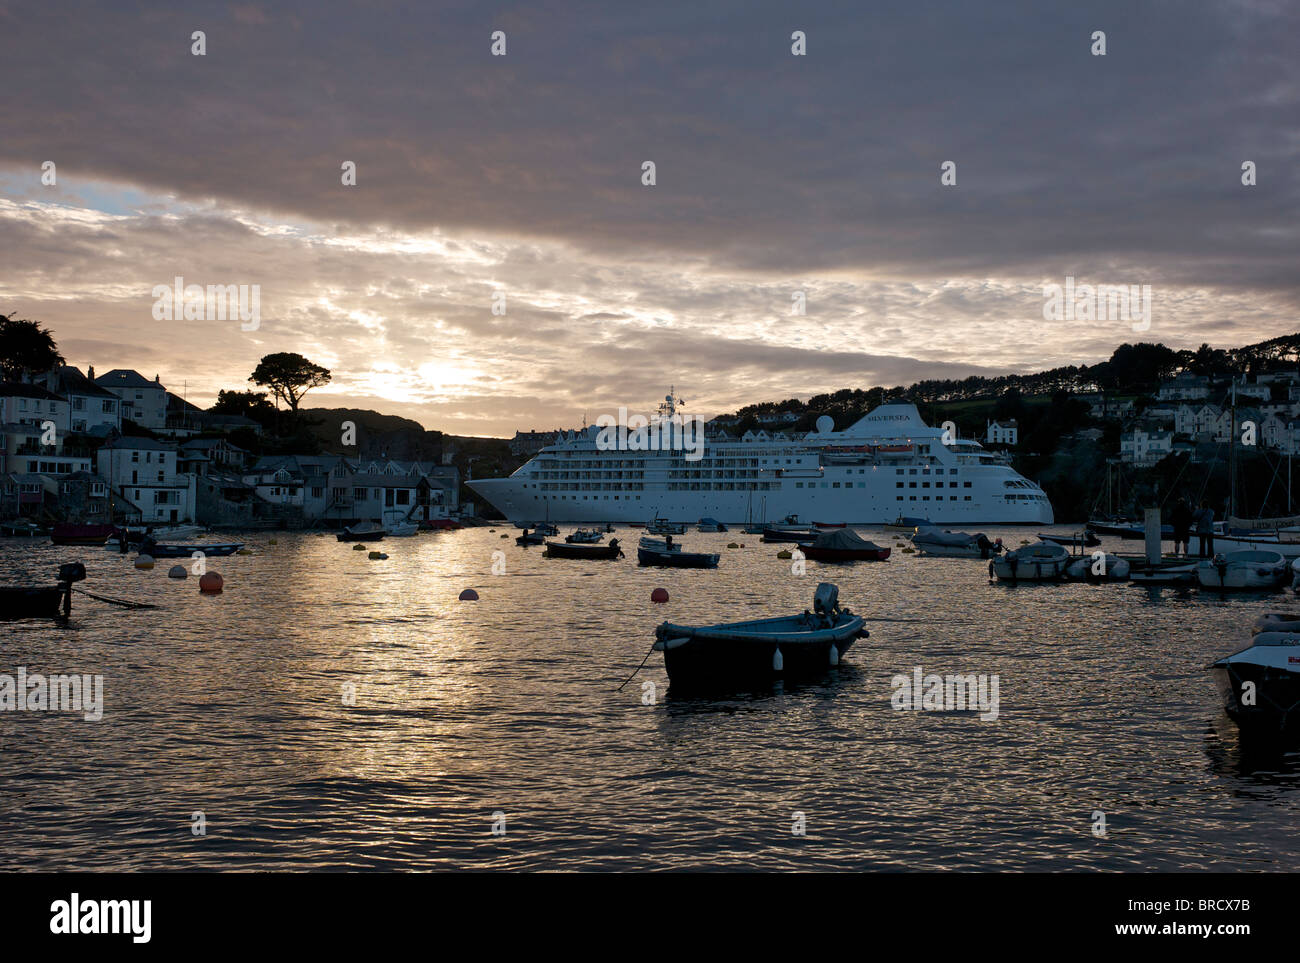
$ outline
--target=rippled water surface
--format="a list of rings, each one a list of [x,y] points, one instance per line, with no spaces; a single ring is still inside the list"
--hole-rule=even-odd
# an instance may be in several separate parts
[[[68,714],[0,712],[0,853],[12,869],[971,869],[1300,869],[1300,755],[1242,746],[1204,666],[1240,645],[1259,611],[1300,607],[1290,596],[1221,598],[1123,585],[990,586],[985,563],[901,554],[884,563],[818,567],[799,577],[754,535],[689,533],[682,541],[724,553],[718,571],[659,571],[621,562],[555,561],[514,545],[515,530],[481,528],[384,541],[385,562],[321,534],[246,535],[254,555],[210,561],[227,581],[222,596],[201,597],[196,582],[167,579],[168,560],[146,573],[112,551],[0,540],[0,581],[47,581],[58,561],[85,560],[92,593],[157,602],[159,610],[122,610],[76,595],[72,623],[0,623],[0,671],[102,673],[106,712],[99,723]],[[818,682],[723,700],[674,699],[657,652],[628,687],[615,691],[645,657],[658,621],[714,623],[805,610],[819,578],[838,582],[842,603],[875,620],[840,668]],[[919,666],[933,673],[998,673],[1001,717],[893,710],[890,678]],[[1093,835],[1093,812],[1106,813],[1106,837]],[[504,552],[506,575],[492,575],[493,552]],[[672,594],[666,606],[648,601],[658,585]],[[192,834],[193,813],[204,813],[207,835]],[[791,833],[795,812],[805,813],[806,836]],[[643,704],[643,681],[657,683],[654,704]],[[1032,533],[998,531],[1013,547]],[[479,602],[456,601],[464,587],[478,590]],[[496,812],[504,814],[505,835],[492,835]],[[344,684],[355,685],[355,706],[344,705]]]

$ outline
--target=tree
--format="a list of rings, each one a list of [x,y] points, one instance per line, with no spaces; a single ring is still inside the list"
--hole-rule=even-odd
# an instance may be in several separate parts
[[[264,428],[270,429],[276,417],[276,409],[269,400],[266,392],[248,390],[244,391],[224,390],[219,390],[216,402],[209,410],[213,413],[244,416],[257,422]]]
[[[282,401],[296,414],[302,397],[311,389],[331,382],[331,374],[329,370],[311,362],[300,354],[289,352],[280,352],[264,356],[248,380],[260,386],[269,388],[276,398]]]
[[[0,374],[5,380],[18,378],[25,373],[47,371],[65,362],[52,335],[37,322],[13,319],[0,314]]]

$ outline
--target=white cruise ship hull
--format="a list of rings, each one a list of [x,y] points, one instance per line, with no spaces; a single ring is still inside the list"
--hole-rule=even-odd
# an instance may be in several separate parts
[[[797,436],[748,431],[742,438],[712,437],[702,446],[637,446],[632,439],[612,439],[593,426],[547,447],[508,478],[469,480],[467,484],[514,523],[543,520],[580,523],[643,523],[655,518],[690,524],[707,517],[729,524],[774,521],[792,514],[807,522],[883,525],[905,515],[946,527],[1054,524],[1053,508],[1042,490],[974,441],[955,439],[925,424],[914,405],[883,404],[843,431],[821,430]]]
[[[512,522],[526,522],[548,517],[552,522],[573,523],[609,522],[644,523],[655,517],[689,523],[708,516],[730,525],[747,523],[750,517],[748,492],[642,494],[639,501],[588,494],[585,500],[580,492],[564,498],[543,500],[534,491],[512,478],[472,480],[466,483]],[[757,506],[753,510],[753,522],[774,522],[794,513],[802,520],[857,525],[882,525],[893,521],[901,514],[916,515],[944,527],[975,525],[1054,525],[1053,509],[1048,501],[1014,505],[991,495],[953,503],[906,503],[902,513],[891,491],[881,496],[866,490],[833,490],[796,493],[766,492],[767,519],[759,518]]]

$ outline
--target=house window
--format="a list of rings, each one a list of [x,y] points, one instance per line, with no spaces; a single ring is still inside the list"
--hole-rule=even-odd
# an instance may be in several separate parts
[[[324,487],[312,487],[312,497],[316,499],[323,498],[324,494]]]
[[[363,501],[367,499],[367,489],[363,488],[356,488],[354,491],[354,497],[356,500]]]

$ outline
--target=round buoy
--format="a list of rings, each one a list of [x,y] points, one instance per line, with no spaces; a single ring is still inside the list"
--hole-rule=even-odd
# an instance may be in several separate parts
[[[207,594],[220,594],[223,590],[224,581],[221,575],[215,572],[209,571],[202,575],[199,580],[200,592]]]
[[[353,550],[358,551],[365,550],[365,546],[360,543],[353,545]]]
[[[738,543],[732,542],[733,543],[729,543],[727,547],[730,549],[734,549],[739,547]]]
[[[911,547],[905,547],[901,550],[903,554],[911,554],[915,552],[915,549]]]
[[[146,554],[139,554],[135,560],[134,567],[140,570],[150,570],[154,568],[155,562],[154,558]]]
[[[168,572],[168,577],[176,579],[186,579],[189,573],[185,566],[181,565],[173,565]]]
[[[651,596],[651,601],[654,603],[665,603],[669,601],[669,594],[667,590],[661,587],[653,589]]]
[[[792,559],[792,552],[789,550],[783,550],[777,553],[777,557],[780,559]]]
[[[252,555],[252,549],[242,548],[237,550],[236,554],[241,556]]]
[[[510,536],[506,533],[500,534],[500,538],[505,539],[506,539]]]
[[[386,554],[379,551],[370,551],[368,555],[369,559],[374,560],[382,560],[389,558]]]
[[[464,601],[476,601],[480,598],[475,590],[467,588],[460,593],[459,600]]]

